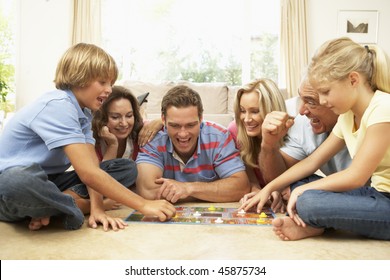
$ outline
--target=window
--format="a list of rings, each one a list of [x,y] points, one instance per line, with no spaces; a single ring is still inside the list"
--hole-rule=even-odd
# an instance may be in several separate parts
[[[2,114],[13,111],[15,99],[14,93],[15,85],[15,60],[16,54],[15,49],[15,9],[16,7],[12,0],[0,0],[0,112]],[[2,115],[0,117],[0,126],[2,119],[6,116]]]
[[[102,0],[102,22],[103,46],[116,60],[120,69],[120,79],[145,80],[187,80],[195,82],[227,82],[231,84],[241,84],[257,77],[266,77],[278,81],[279,47],[279,1],[271,0],[153,0],[146,1],[139,0]]]

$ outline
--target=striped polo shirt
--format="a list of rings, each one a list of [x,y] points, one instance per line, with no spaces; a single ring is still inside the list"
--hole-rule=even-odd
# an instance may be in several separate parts
[[[231,135],[226,129],[215,123],[206,121],[201,123],[200,132],[198,139],[197,149],[186,164],[178,160],[171,141],[165,130],[159,132],[151,142],[141,148],[137,158],[136,163],[147,163],[152,164],[164,171],[162,177],[172,179],[183,182],[209,182],[228,177],[237,172],[246,170],[240,156],[239,151],[235,148],[235,143]]]

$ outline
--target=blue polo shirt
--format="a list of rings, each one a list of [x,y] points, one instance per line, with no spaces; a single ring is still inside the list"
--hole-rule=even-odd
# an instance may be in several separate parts
[[[34,163],[39,164],[47,174],[61,173],[70,167],[70,162],[64,152],[63,147],[70,144],[81,143],[89,143],[94,145],[95,141],[92,135],[91,124],[92,115],[89,109],[81,109],[73,93],[69,91],[56,90],[42,95],[34,102],[24,107],[13,116],[7,124],[0,136],[0,172],[8,168],[18,166],[28,166]]]
[[[198,139],[197,148],[193,155],[181,170],[179,160],[175,159],[173,145],[168,135],[165,131],[160,131],[153,140],[141,148],[137,158],[136,163],[148,163],[156,166],[163,170],[163,177],[183,182],[209,182],[228,177],[237,172],[246,170],[240,156],[240,152],[236,149],[234,141],[230,133],[224,128],[212,122],[202,122]]]

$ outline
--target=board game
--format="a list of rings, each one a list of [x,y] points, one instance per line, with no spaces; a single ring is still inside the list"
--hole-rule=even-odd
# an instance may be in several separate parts
[[[250,225],[259,226],[270,225],[275,217],[274,212],[269,208],[263,208],[262,212],[260,213],[240,211],[236,208],[214,207],[215,206],[205,207],[184,207],[176,206],[176,215],[171,220],[164,222],[160,222],[157,217],[147,217],[137,211],[132,212],[125,220],[126,222],[133,223],[142,222],[153,223],[188,224],[195,224],[208,225],[212,224],[227,225]]]

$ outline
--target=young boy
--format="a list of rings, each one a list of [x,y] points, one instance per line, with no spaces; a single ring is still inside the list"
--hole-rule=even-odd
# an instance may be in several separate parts
[[[111,92],[111,86],[116,80],[118,73],[117,67],[112,57],[95,45],[80,43],[67,50],[57,65],[55,80],[56,90],[43,95],[33,103],[23,108],[9,121],[0,138],[0,220],[12,222],[31,217],[29,228],[34,231],[48,225],[52,216],[62,216],[65,229],[78,229],[83,225],[84,215],[80,208],[85,209],[85,204],[89,203],[90,214],[89,225],[95,228],[98,222],[102,223],[104,230],[108,230],[109,225],[115,230],[126,225],[121,219],[108,217],[104,211],[103,196],[140,211],[144,214],[158,216],[161,221],[171,218],[176,209],[165,200],[153,201],[146,200],[127,189],[135,182],[137,175],[135,164],[132,160],[124,159],[109,160],[99,164],[94,147],[95,141],[92,136],[91,125],[91,111],[96,111]],[[72,191],[87,199],[73,199]],[[66,171],[72,164],[74,171]]]

